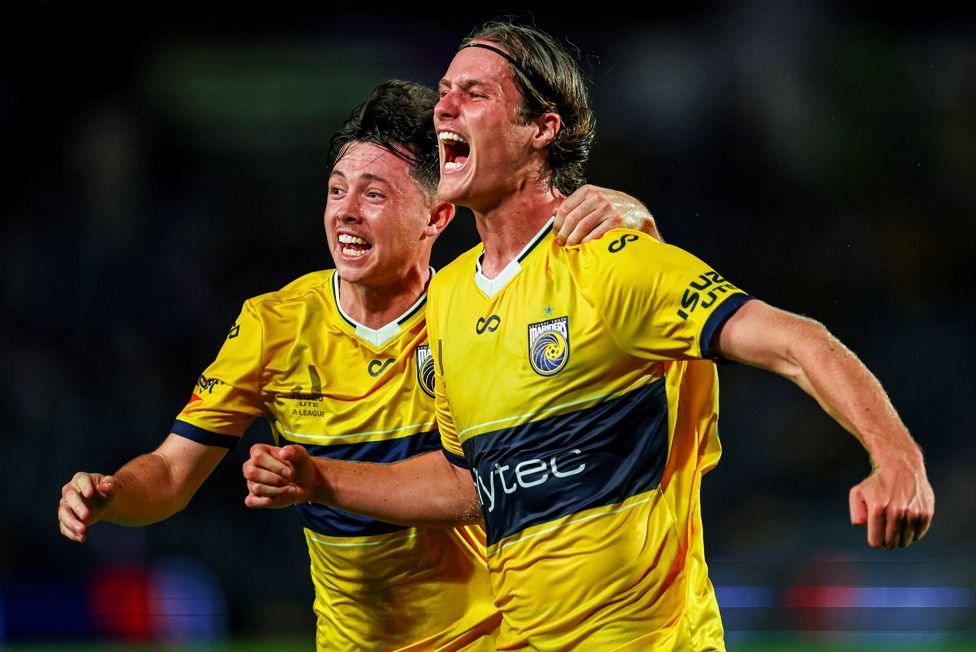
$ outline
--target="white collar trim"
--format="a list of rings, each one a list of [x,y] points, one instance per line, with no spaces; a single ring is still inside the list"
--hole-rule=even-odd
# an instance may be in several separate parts
[[[522,269],[521,262],[535,246],[539,244],[552,228],[554,216],[545,225],[529,242],[517,256],[507,264],[495,278],[491,279],[487,278],[482,272],[481,260],[485,252],[477,257],[474,278],[476,286],[486,295],[491,298],[503,289],[508,283]]]
[[[339,276],[337,270],[333,275],[333,288],[335,304],[340,314],[348,323],[354,327],[357,336],[376,347],[382,346],[401,331],[401,325],[414,314],[423,305],[427,298],[426,289],[414,304],[400,316],[376,330],[360,323],[347,314],[342,308],[339,296]],[[430,267],[430,277],[427,285],[436,273],[433,267]]]

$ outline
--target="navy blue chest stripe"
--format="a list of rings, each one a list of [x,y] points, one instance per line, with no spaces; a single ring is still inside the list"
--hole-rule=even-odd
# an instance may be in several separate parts
[[[667,459],[668,433],[668,407],[664,378],[619,397],[586,409],[476,436],[462,443],[465,459],[470,465],[484,516],[489,545],[533,526],[596,507],[610,505],[659,486]]]
[[[301,444],[283,438],[282,444],[294,444],[304,446],[312,456],[373,463],[393,463],[425,452],[442,449],[439,431],[434,430],[396,439],[351,444],[321,445]],[[403,526],[387,523],[314,503],[296,504],[300,521],[305,528],[327,536],[352,537],[382,534],[408,529]]]

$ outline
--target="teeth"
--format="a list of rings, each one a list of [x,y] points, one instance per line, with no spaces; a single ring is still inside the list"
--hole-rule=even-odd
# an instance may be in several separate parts
[[[467,143],[460,135],[452,132],[444,131],[438,133],[438,140],[450,140],[462,143]]]
[[[344,255],[354,257],[358,257],[366,254],[368,250],[362,250],[345,247],[340,249]]]
[[[338,239],[340,243],[349,244],[360,244],[364,245],[369,244],[361,238],[347,234],[339,234]]]
[[[445,162],[444,166],[445,170],[455,170],[461,168],[464,164],[457,162]]]

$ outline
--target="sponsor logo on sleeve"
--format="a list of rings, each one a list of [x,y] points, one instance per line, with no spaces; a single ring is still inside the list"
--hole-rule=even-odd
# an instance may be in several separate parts
[[[568,330],[568,317],[560,317],[528,325],[528,347],[529,361],[532,368],[536,373],[542,376],[551,376],[560,372],[567,364],[570,354],[570,346]]]
[[[202,374],[198,378],[197,384],[199,388],[199,393],[202,394],[205,392],[212,395],[214,388],[218,385],[226,384],[222,380],[213,377],[209,378]]]
[[[235,323],[229,332],[226,339],[230,340],[238,337],[240,330],[240,325]]]
[[[734,285],[728,282],[715,271],[709,271],[699,275],[695,280],[690,282],[688,288],[684,290],[681,302],[681,306],[677,311],[677,316],[686,321],[694,311],[699,308],[707,310],[713,306],[721,295],[738,290]]]

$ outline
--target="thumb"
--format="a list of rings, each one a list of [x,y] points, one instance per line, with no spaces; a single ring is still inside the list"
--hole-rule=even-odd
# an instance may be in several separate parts
[[[867,505],[860,492],[860,485],[853,487],[849,496],[849,500],[851,523],[854,525],[865,525],[867,522]]]
[[[292,463],[303,461],[305,456],[303,453],[305,452],[303,447],[294,445],[289,445],[281,448],[280,458],[282,461]]]
[[[101,497],[106,499],[113,497],[118,488],[118,484],[113,476],[103,476],[96,485],[96,488]]]

